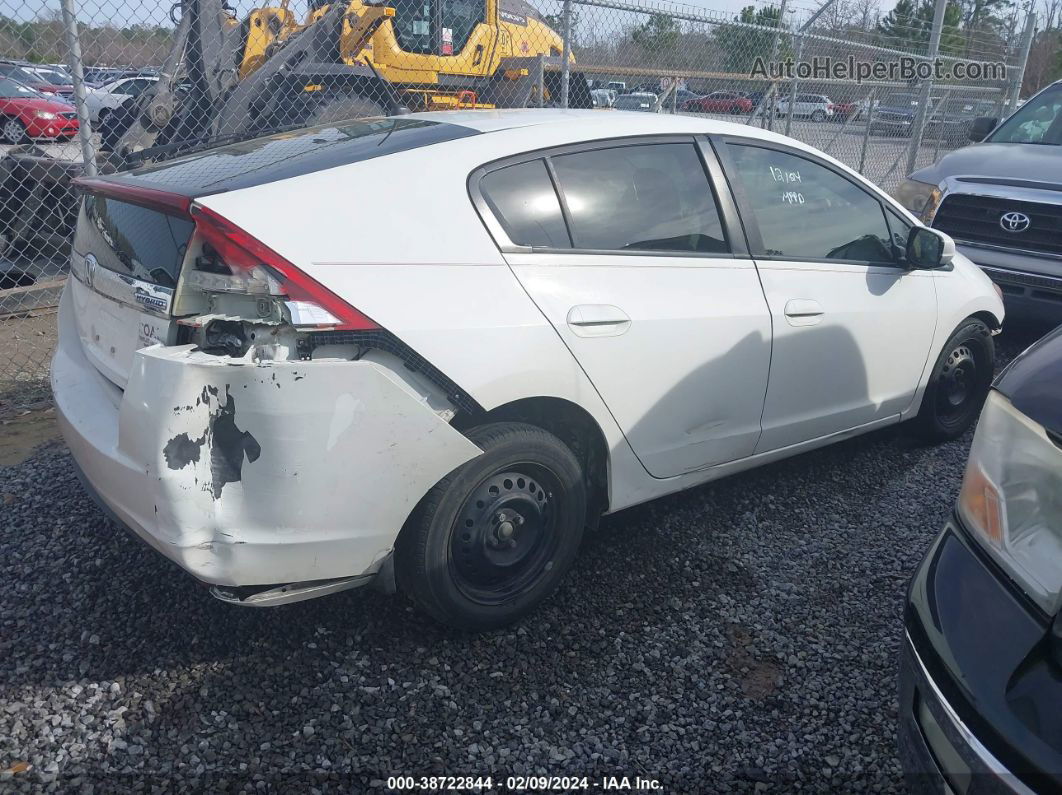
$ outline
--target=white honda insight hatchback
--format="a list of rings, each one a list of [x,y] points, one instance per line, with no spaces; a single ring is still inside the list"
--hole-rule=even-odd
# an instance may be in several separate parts
[[[88,490],[112,516],[232,604],[272,606],[371,582],[403,590],[428,614],[458,627],[487,628],[513,621],[550,595],[574,559],[584,527],[606,513],[906,419],[932,439],[954,438],[974,421],[988,387],[1003,307],[989,280],[950,243],[850,169],[799,142],[748,126],[670,115],[523,110],[429,114],[334,123],[209,150],[129,173],[85,180],[69,281],[62,298],[52,383],[63,432]]]

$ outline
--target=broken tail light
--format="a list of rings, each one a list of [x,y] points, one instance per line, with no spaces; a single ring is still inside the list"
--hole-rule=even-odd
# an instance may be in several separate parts
[[[260,241],[216,212],[206,207],[193,205],[190,212],[202,241],[212,251],[216,263],[225,267],[229,275],[200,269],[188,276],[198,288],[211,292],[225,292],[273,297],[282,301],[289,314],[292,325],[299,327],[333,328],[339,330],[370,330],[380,328],[376,323]]]

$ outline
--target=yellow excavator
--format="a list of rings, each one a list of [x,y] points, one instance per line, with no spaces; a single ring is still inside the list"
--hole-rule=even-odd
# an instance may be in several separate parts
[[[102,170],[119,170],[173,157],[189,150],[328,121],[421,110],[555,105],[561,94],[562,37],[525,0],[351,0],[329,3],[312,0],[301,22],[285,0],[278,5],[258,7],[240,21],[223,0],[181,0],[173,7],[174,41],[153,87],[108,115],[99,130],[107,155],[99,164]],[[68,243],[77,211],[77,196],[70,183],[82,172],[82,164],[51,158],[33,146],[16,148],[0,161],[0,239],[27,250],[63,250]],[[592,107],[588,83],[569,60],[569,107]]]
[[[164,63],[160,81],[123,114],[113,114],[112,129],[101,132],[112,150],[124,156],[140,153],[139,160],[155,159],[203,142],[232,140],[297,126],[347,118],[425,110],[537,106],[557,103],[561,93],[562,38],[525,0],[386,0],[378,3],[356,0],[328,3],[313,0],[301,22],[285,0],[278,5],[257,8],[240,22],[221,0],[182,0],[173,48]],[[593,107],[587,81],[569,61],[569,107]]]

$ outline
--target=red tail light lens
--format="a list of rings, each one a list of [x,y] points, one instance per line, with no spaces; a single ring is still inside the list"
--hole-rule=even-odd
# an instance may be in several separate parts
[[[282,293],[288,300],[320,308],[339,322],[322,322],[318,324],[341,330],[370,330],[380,328],[377,324],[273,250],[213,210],[197,205],[191,208],[191,214],[199,234],[234,273],[251,271],[264,266],[279,284]]]

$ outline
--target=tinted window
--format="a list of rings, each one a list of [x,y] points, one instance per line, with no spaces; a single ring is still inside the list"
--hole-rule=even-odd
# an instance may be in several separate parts
[[[553,157],[552,161],[571,217],[573,243],[576,248],[604,250],[648,250],[722,253],[728,251],[715,200],[695,147],[691,144],[653,144],[601,149]]]
[[[989,140],[995,142],[1042,144],[1059,145],[1062,141],[1062,86],[1053,86],[1031,99],[1008,118]]]
[[[41,98],[41,96],[36,90],[15,81],[9,78],[0,78],[0,98],[19,98],[24,99]]]
[[[874,262],[895,262],[888,229],[880,202],[861,188],[832,171],[809,160],[774,150],[733,144],[730,148],[737,177],[744,189],[758,225],[766,254],[793,258],[850,260]]]
[[[136,205],[87,194],[79,217],[75,246],[78,252],[95,256],[99,265],[113,271],[127,274],[135,278],[171,288],[175,286],[187,245],[195,228],[191,220],[165,214]]]
[[[536,160],[499,169],[484,176],[480,183],[480,192],[514,244],[518,245],[560,248],[570,248],[570,242],[557,197],[543,160]]]

